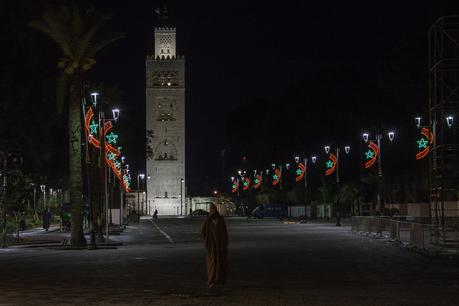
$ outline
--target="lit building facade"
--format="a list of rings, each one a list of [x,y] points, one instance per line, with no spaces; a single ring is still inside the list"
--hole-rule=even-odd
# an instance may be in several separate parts
[[[185,57],[177,55],[176,44],[176,31],[175,27],[161,25],[154,29],[154,55],[147,56],[146,63],[146,111],[147,137],[149,137],[149,149],[152,154],[146,161],[147,169],[146,181],[147,185],[147,204],[151,212],[158,208],[159,215],[177,215],[186,214],[185,207]]]

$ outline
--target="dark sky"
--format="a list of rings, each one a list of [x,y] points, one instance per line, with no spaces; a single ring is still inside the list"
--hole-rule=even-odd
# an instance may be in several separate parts
[[[222,148],[230,149],[233,145],[226,137],[229,120],[255,101],[288,107],[292,98],[300,101],[311,116],[319,117],[324,115],[317,105],[322,92],[332,92],[338,85],[358,79],[366,82],[352,84],[353,88],[366,87],[369,107],[377,107],[377,92],[371,92],[378,82],[391,86],[395,82],[400,89],[411,87],[404,94],[410,109],[426,107],[427,67],[427,33],[429,25],[441,15],[457,13],[459,6],[452,1],[279,1],[271,2],[263,1],[166,1],[171,21],[177,26],[178,53],[186,56],[187,179],[192,193],[201,193],[203,178],[210,182],[220,175],[220,152]],[[99,52],[91,77],[108,85],[115,85],[124,93],[125,99],[120,122],[129,133],[125,149],[133,169],[144,172],[145,80],[145,56],[153,52],[153,30],[157,21],[153,11],[165,1],[91,0],[100,11],[113,13],[114,28],[125,33],[127,37]],[[381,66],[398,68],[400,74],[381,80]],[[322,89],[315,86],[317,79],[329,74],[334,74]],[[346,70],[359,77],[347,78]],[[413,87],[403,84],[413,78]],[[341,108],[339,99],[331,104]],[[231,161],[228,169],[239,166]],[[314,96],[307,95],[311,89],[315,91]],[[347,99],[350,109],[353,102]],[[244,130],[240,125],[233,128]]]
[[[187,155],[188,161],[187,174],[188,180],[198,180],[204,176],[218,176],[219,166],[219,150],[229,145],[224,138],[224,119],[228,113],[255,99],[273,99],[283,97],[289,89],[333,67],[345,67],[359,71],[363,78],[373,79],[381,63],[392,60],[396,63],[409,63],[405,67],[413,67],[414,73],[427,73],[427,31],[430,24],[441,15],[454,13],[454,6],[447,2],[431,1],[351,1],[280,1],[269,4],[265,1],[168,1],[168,7],[171,20],[177,27],[179,53],[185,55],[187,60]],[[114,26],[125,32],[127,37],[99,54],[99,59],[94,71],[99,78],[117,84],[127,95],[129,120],[140,132],[143,128],[145,101],[145,55],[153,53],[153,30],[156,20],[153,12],[160,2],[156,1],[98,1],[100,8],[114,13]],[[130,154],[136,169],[144,168],[141,157],[143,141],[139,135],[130,146]],[[304,101],[311,104],[311,112],[314,112],[313,101]],[[420,107],[424,106],[425,101],[419,101]]]

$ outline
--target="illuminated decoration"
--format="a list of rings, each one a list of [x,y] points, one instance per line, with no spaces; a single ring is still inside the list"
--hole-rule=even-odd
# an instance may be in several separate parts
[[[91,133],[89,134],[93,135],[96,135],[98,131],[98,124],[93,120],[91,124],[90,125],[90,131]]]
[[[236,193],[237,192],[239,187],[239,183],[237,179],[233,179],[232,184],[232,193]]]
[[[337,158],[334,154],[330,153],[328,158],[329,158],[327,162],[326,163],[326,168],[325,175],[327,176],[331,174],[335,171],[337,163]]]
[[[117,135],[112,132],[110,134],[106,135],[106,138],[109,144],[115,144],[117,143],[118,135]]]
[[[279,169],[275,169],[273,174],[272,176],[273,180],[272,182],[272,186],[275,186],[279,184],[281,177],[281,171]]]
[[[119,169],[121,167],[121,163],[119,161],[115,161],[114,164],[115,168]]]
[[[107,142],[105,142],[105,150],[106,154],[105,159],[107,164],[113,171],[116,176],[119,180],[122,187],[126,192],[130,192],[131,179],[129,175],[127,174],[128,170],[128,165],[125,170],[120,169],[122,164],[118,159],[120,156],[121,147],[114,147],[119,136],[112,132],[107,135],[107,133],[111,130],[113,126],[111,121],[106,121],[103,127],[103,131],[100,131],[102,135],[106,136]],[[100,142],[97,136],[99,128],[98,124],[93,120],[94,114],[94,110],[90,107],[86,113],[84,118],[85,126],[87,132],[89,136],[89,141],[95,148],[100,149]]]
[[[116,154],[112,152],[108,152],[107,156],[109,160],[114,160],[116,158]]]
[[[317,157],[316,156],[312,156],[311,159],[313,163],[316,163],[317,159]]]
[[[370,150],[368,150],[365,154],[367,159],[371,159],[373,158],[375,154],[374,151]]]
[[[365,157],[367,160],[364,165],[364,168],[369,168],[376,162],[379,152],[378,145],[373,142],[370,141],[368,145],[369,150],[366,152],[365,153]]]
[[[425,157],[430,151],[430,147],[433,143],[434,138],[433,134],[430,130],[426,128],[422,128],[421,133],[421,137],[418,141],[417,139],[418,148],[419,152],[416,155],[416,160],[419,160]]]
[[[301,163],[298,163],[298,167],[296,171],[296,175],[295,180],[297,182],[299,182],[304,178],[305,174],[305,164]]]
[[[257,174],[256,173],[254,180],[253,188],[256,189],[257,189],[261,186],[262,182],[262,180],[263,180],[261,175]]]
[[[249,178],[245,177],[244,179],[243,177],[243,191],[247,191],[250,187],[251,182]]]

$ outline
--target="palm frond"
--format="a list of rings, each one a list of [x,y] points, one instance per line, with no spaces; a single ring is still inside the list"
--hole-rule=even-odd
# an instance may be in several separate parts
[[[63,15],[60,14],[60,11],[52,10],[54,11],[48,11],[44,13],[41,19],[30,21],[29,26],[38,30],[53,40],[59,47],[66,56],[72,56],[71,45],[71,40],[69,36],[66,32],[66,27],[64,22],[62,22]]]
[[[100,39],[96,41],[92,44],[88,54],[87,55],[88,58],[94,57],[96,53],[108,45],[120,39],[125,37],[124,33],[118,32],[112,32],[105,35]]]
[[[83,60],[92,56],[88,56],[91,52],[91,47],[95,40],[97,36],[107,23],[109,19],[107,16],[102,15],[100,16],[93,16],[94,21],[91,26],[80,38],[79,48],[78,52],[80,56],[80,60]],[[106,33],[102,33],[103,36]]]

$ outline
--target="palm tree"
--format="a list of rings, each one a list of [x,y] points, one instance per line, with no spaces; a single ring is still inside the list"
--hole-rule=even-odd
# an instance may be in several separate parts
[[[58,62],[58,66],[64,72],[58,81],[58,88],[65,88],[65,95],[60,97],[68,97],[68,136],[69,158],[69,189],[71,209],[71,244],[75,246],[86,246],[82,225],[82,169],[81,130],[82,122],[81,118],[82,112],[81,106],[82,96],[82,85],[86,74],[96,62],[94,57],[97,52],[113,42],[123,37],[122,33],[112,31],[108,26],[111,16],[96,13],[93,8],[82,10],[76,7],[62,7],[58,9],[45,11],[41,18],[31,22],[30,26],[42,32],[57,44],[63,53],[63,57]],[[65,99],[60,99],[58,94],[58,104]]]

